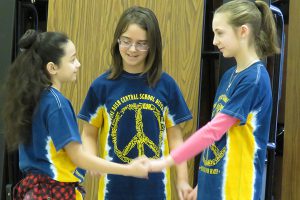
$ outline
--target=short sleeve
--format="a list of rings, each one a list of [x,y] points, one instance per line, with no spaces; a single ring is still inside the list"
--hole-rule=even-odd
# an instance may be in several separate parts
[[[235,90],[231,96],[230,96],[229,100],[221,111],[222,113],[227,114],[240,120],[240,124],[243,125],[246,123],[247,117],[251,110],[255,102],[259,97],[257,83],[248,81],[237,85]]]
[[[79,131],[75,115],[72,109],[70,108],[64,107],[60,107],[57,109],[49,114],[48,121],[47,123],[50,137],[51,137],[57,151],[59,150],[72,141],[81,143],[81,140]]]
[[[169,107],[169,114],[172,118],[174,124],[172,125],[176,125],[185,121],[192,119],[192,115],[181,92],[178,86],[174,80],[170,88],[169,104],[168,109]]]
[[[90,123],[91,119],[93,116],[93,115],[97,114],[97,110],[99,106],[100,102],[100,101],[95,93],[93,84],[89,89],[83,104],[79,113],[77,116],[79,118]],[[98,128],[101,126],[101,121],[97,120],[97,124],[92,124]],[[101,89],[102,88],[97,88],[99,94],[100,92],[102,96]]]

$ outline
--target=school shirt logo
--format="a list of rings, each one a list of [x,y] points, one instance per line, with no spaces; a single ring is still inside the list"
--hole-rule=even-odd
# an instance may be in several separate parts
[[[161,101],[153,96],[148,94],[130,94],[122,97],[113,104],[110,114],[112,120],[111,129],[111,134],[114,151],[118,158],[124,162],[128,163],[134,158],[131,158],[127,155],[133,150],[137,150],[139,156],[145,155],[145,146],[152,151],[154,155],[149,158],[160,158],[160,150],[162,145],[163,139],[163,134],[165,130],[165,126],[164,117],[161,116],[162,111],[158,108],[163,108]],[[118,144],[118,130],[119,124],[123,117],[134,111],[135,129],[136,132],[131,135],[134,135],[128,143],[121,149]],[[149,133],[145,132],[144,127],[143,121],[144,121],[142,112],[145,111],[151,111],[155,117],[159,128],[158,143],[159,144],[155,144],[147,135],[156,134],[154,133]],[[137,103],[133,100],[145,100],[148,102]],[[133,101],[132,103],[129,101]]]
[[[210,168],[216,166],[225,155],[226,151],[226,145],[220,149],[214,143],[214,144],[213,144],[203,152],[202,157],[202,161],[203,159],[204,166],[200,166],[199,170],[200,169],[203,172],[209,174],[219,174],[220,172],[220,170],[216,168]],[[226,95],[221,95],[218,99],[218,100],[213,106],[213,110],[212,117],[213,117],[224,108],[224,106],[229,99],[228,98]],[[209,154],[211,155],[209,158]]]

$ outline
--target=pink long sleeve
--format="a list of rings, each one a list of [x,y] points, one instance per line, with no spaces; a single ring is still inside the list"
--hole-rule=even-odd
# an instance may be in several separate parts
[[[171,152],[171,156],[174,160],[176,164],[178,164],[184,161],[188,160],[204,150],[204,149],[208,147],[215,142],[221,139],[221,138],[229,129],[232,126],[238,121],[238,119],[222,113],[218,113],[213,119],[200,129],[198,130],[190,137],[179,147],[175,149]]]

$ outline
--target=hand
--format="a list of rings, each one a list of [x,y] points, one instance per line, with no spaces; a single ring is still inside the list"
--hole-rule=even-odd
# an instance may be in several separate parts
[[[149,160],[146,156],[142,156],[132,160],[128,166],[130,166],[129,167],[130,173],[129,171],[130,176],[136,177],[139,178],[148,178],[149,164]]]
[[[186,200],[196,200],[197,199],[197,195],[198,185],[191,191],[193,192],[190,192],[187,196]]]
[[[189,185],[187,181],[179,181],[177,184],[177,188],[178,196],[180,200],[184,200],[187,199],[188,195],[193,191],[193,188]]]

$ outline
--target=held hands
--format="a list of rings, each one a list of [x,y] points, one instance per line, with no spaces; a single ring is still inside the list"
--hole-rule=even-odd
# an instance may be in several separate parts
[[[188,198],[191,194],[193,192],[193,188],[191,187],[187,181],[183,180],[182,181],[178,180],[177,183],[176,187],[177,187],[178,196],[180,200],[184,200],[188,199]],[[195,199],[190,199],[193,200]]]
[[[153,159],[149,161],[150,168],[149,171],[152,172],[160,172],[164,169],[172,166],[173,164],[174,166],[174,161],[172,157],[170,156],[165,157],[167,158],[161,159]]]
[[[166,167],[167,169],[167,163],[165,159],[153,159],[149,161],[149,172],[160,172],[164,170]]]
[[[147,178],[149,172],[160,172],[164,169],[169,167],[174,164],[174,161],[172,157],[170,156],[169,156],[164,159],[149,159],[145,156],[142,156],[132,160],[130,164],[128,166],[130,171],[128,175],[140,178]]]
[[[149,160],[146,156],[142,156],[132,160],[128,165],[130,172],[129,170],[129,175],[134,177],[141,178],[148,178],[149,166]]]
[[[186,200],[196,200],[197,199],[197,195],[198,185],[186,196]]]

